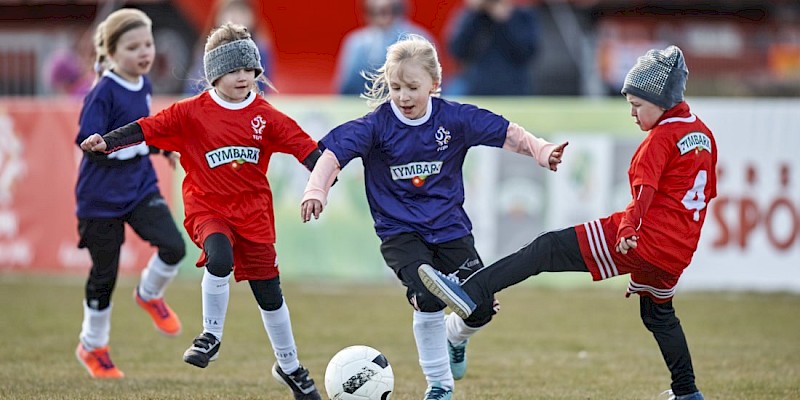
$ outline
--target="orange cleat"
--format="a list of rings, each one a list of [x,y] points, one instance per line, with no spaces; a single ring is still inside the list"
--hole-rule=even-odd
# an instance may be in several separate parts
[[[119,379],[124,377],[124,373],[117,368],[110,359],[108,346],[101,347],[90,351],[86,350],[80,342],[75,352],[78,360],[85,368],[92,378],[105,379]]]
[[[157,299],[145,300],[138,294],[138,287],[134,289],[134,299],[139,306],[149,314],[157,330],[165,335],[172,336],[177,336],[181,331],[181,323],[178,317],[164,301],[163,297]]]

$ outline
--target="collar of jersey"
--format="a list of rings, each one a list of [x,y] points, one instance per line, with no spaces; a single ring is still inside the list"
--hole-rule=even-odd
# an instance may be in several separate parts
[[[224,108],[232,110],[240,110],[250,105],[254,101],[257,96],[255,92],[251,91],[247,98],[241,102],[233,103],[227,101],[221,98],[216,92],[214,88],[208,90],[211,97],[217,104]]]
[[[141,76],[138,77],[138,81],[136,83],[132,83],[127,81],[115,73],[109,70],[103,72],[103,76],[111,79],[127,90],[136,92],[142,89],[144,84],[144,78]]]
[[[423,124],[429,120],[432,113],[432,101],[429,96],[428,100],[425,114],[421,117],[417,119],[410,119],[404,116],[400,110],[393,101],[389,100],[392,110],[395,116],[402,122],[407,125],[414,126],[419,126]]]

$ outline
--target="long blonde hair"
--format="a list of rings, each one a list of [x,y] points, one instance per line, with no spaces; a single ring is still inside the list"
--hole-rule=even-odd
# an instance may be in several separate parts
[[[227,22],[211,31],[206,41],[203,52],[207,53],[225,44],[240,40],[248,39],[252,40],[251,34],[245,26],[231,22]],[[278,91],[267,77],[262,74],[255,78],[276,92]],[[206,82],[206,90],[212,87],[211,82]],[[254,90],[258,91],[258,86],[255,84]]]
[[[146,27],[152,30],[152,21],[145,13],[137,9],[128,8],[124,8],[113,12],[103,21],[98,25],[95,32],[94,41],[96,56],[96,60],[94,69],[98,77],[102,76],[103,72],[111,68],[112,66],[108,58],[116,53],[118,41],[122,35],[129,31],[142,27]]]
[[[432,95],[436,96],[440,95],[440,86],[442,79],[442,71],[437,52],[433,44],[422,36],[414,34],[408,34],[387,48],[386,62],[376,72],[362,71],[362,76],[368,80],[366,90],[360,97],[366,99],[369,106],[374,108],[387,101],[390,97],[388,77],[394,69],[399,67],[402,62],[409,60],[416,60],[429,73],[437,89]]]

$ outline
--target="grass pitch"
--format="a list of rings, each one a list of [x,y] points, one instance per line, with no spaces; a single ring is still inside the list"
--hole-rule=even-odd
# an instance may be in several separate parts
[[[115,292],[111,339],[111,356],[127,377],[117,381],[91,380],[73,356],[82,317],[83,278],[0,274],[0,303],[3,307],[0,335],[3,341],[0,363],[0,399],[292,399],[287,389],[272,379],[269,370],[274,360],[252,295],[246,282],[233,285],[220,358],[204,370],[182,363],[182,353],[201,330],[200,282],[197,276],[180,277],[167,292],[167,300],[182,319],[185,330],[175,339],[157,334],[145,313],[137,309],[131,297],[135,279],[122,278]],[[625,299],[620,289],[558,290],[521,285],[499,294],[503,309],[490,326],[474,337],[468,349],[469,369],[464,380],[457,382],[454,399],[652,399],[669,386],[669,377],[654,341],[639,320],[637,299]],[[787,294],[679,293],[675,302],[692,350],[698,384],[708,399],[800,399],[800,296]],[[405,304],[403,287],[393,283],[376,286],[290,282],[284,284],[302,363],[309,368],[320,389],[324,390],[324,371],[328,361],[339,349],[352,344],[366,344],[383,351],[393,366],[396,380],[394,400],[421,399],[426,384],[419,368],[411,327],[411,308]]]

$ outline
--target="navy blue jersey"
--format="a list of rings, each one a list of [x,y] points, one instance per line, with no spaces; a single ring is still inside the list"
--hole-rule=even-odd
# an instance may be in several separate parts
[[[322,148],[333,152],[342,168],[354,158],[361,157],[364,165],[366,193],[378,236],[382,239],[404,232],[418,232],[428,243],[440,243],[464,237],[471,232],[472,225],[463,208],[464,194],[462,167],[468,148],[478,145],[500,147],[504,144],[509,122],[501,116],[472,105],[458,103],[432,97],[424,117],[414,120],[406,119],[390,100],[365,116],[336,127],[320,141]]]
[[[78,218],[112,218],[119,217],[133,210],[136,205],[149,194],[158,191],[156,174],[149,158],[149,151],[145,142],[107,155],[84,155],[80,165],[76,187],[77,213]],[[150,80],[143,76],[136,85],[126,81],[112,72],[107,71],[85,98],[79,121],[79,131],[76,138],[77,145],[93,133],[103,134],[149,115],[152,89]]]

